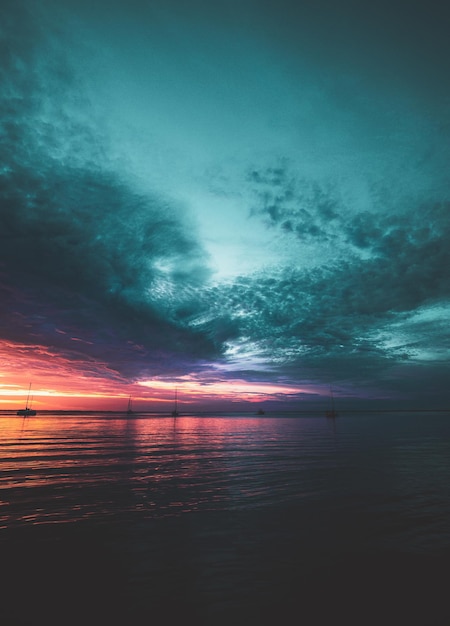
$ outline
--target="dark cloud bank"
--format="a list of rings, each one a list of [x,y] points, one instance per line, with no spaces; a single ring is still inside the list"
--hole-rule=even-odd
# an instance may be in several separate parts
[[[107,356],[111,366],[131,376],[147,371],[195,367],[195,361],[216,356],[218,348],[210,338],[192,330],[175,319],[171,304],[171,291],[184,297],[203,283],[208,274],[202,249],[177,207],[161,197],[140,194],[131,189],[118,170],[113,170],[104,153],[104,136],[68,113],[78,95],[76,78],[65,64],[64,57],[53,59],[52,46],[40,37],[31,15],[17,5],[9,7],[11,20],[5,27],[2,55],[0,218],[2,292],[1,329],[2,338],[51,345],[76,357],[72,338],[83,339],[82,350],[102,360]],[[141,355],[127,354],[128,344],[142,345]],[[81,102],[86,118],[92,113],[87,102]]]

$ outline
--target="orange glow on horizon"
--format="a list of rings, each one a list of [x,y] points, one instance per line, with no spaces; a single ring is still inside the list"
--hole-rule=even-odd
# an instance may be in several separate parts
[[[86,359],[72,360],[40,346],[33,347],[0,341],[0,358],[4,364],[0,376],[0,409],[9,411],[24,408],[30,382],[32,386],[29,398],[34,410],[89,410],[126,411],[129,396],[133,397],[133,409],[144,411],[167,411],[172,406],[176,387],[179,402],[199,409],[207,403],[221,404],[223,408],[238,403],[261,403],[268,400],[282,400],[297,399],[301,393],[320,395],[325,394],[319,387],[307,386],[297,387],[266,382],[250,382],[239,379],[221,380],[213,370],[203,376],[188,375],[169,380],[161,377],[148,380],[130,381],[108,368],[106,364]]]

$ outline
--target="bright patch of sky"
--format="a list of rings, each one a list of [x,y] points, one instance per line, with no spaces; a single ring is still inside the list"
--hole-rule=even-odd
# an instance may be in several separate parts
[[[402,318],[390,324],[377,333],[377,342],[388,351],[419,361],[450,361],[450,333],[448,333],[448,321],[450,317],[450,303],[443,303],[422,307],[410,314],[398,316]]]

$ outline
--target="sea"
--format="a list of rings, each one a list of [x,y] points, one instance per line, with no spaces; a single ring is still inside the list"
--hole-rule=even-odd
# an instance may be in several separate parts
[[[73,625],[153,625],[258,626],[272,624],[387,626],[450,624],[450,412],[344,413],[335,418],[305,414],[225,414],[182,415],[176,418],[153,414],[87,413],[44,413],[25,418],[3,412],[0,417],[0,626]]]

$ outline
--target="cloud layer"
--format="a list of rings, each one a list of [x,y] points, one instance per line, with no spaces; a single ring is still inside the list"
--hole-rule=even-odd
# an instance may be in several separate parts
[[[27,344],[69,360],[98,363],[107,376],[131,380],[188,375],[295,384],[333,384],[344,395],[407,398],[422,380],[432,396],[445,400],[442,382],[448,373],[449,339],[446,323],[450,299],[450,196],[447,178],[450,144],[448,62],[444,42],[430,34],[442,30],[445,14],[421,28],[422,10],[410,5],[406,22],[401,4],[354,10],[283,3],[284,7],[269,5],[256,16],[253,3],[212,7],[198,2],[188,14],[179,4],[113,3],[110,11],[67,2],[61,5],[6,2],[0,53],[0,286],[0,339],[22,347]],[[421,32],[421,51],[413,44]],[[387,58],[393,62],[381,73]]]

